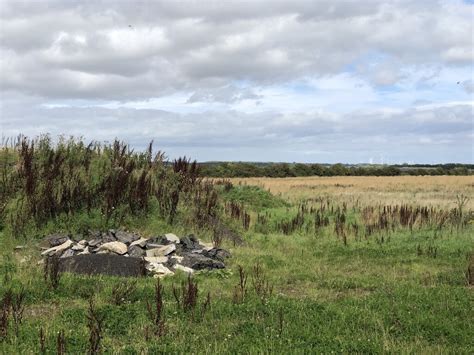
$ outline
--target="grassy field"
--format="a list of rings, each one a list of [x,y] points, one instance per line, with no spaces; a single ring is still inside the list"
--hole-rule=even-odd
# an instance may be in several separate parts
[[[235,184],[253,185],[263,188],[292,201],[327,196],[336,201],[341,202],[353,203],[359,201],[366,205],[381,204],[420,204],[430,206],[438,206],[451,208],[456,206],[456,196],[463,194],[469,197],[467,208],[474,209],[474,176],[399,176],[377,177],[364,176],[360,177],[354,176],[341,176],[339,177],[307,177],[285,178],[236,178],[230,180]]]
[[[437,353],[474,354],[474,289],[469,285],[466,273],[474,247],[474,182],[472,177],[441,177],[336,177],[332,178],[240,179],[218,185],[223,205],[236,207],[240,212],[229,219],[244,237],[245,243],[237,246],[225,239],[223,247],[231,251],[232,257],[224,271],[202,272],[193,275],[200,291],[196,307],[186,311],[179,307],[171,289],[187,280],[184,274],[163,279],[163,325],[160,332],[148,317],[147,302],[153,303],[156,280],[152,278],[138,279],[134,290],[118,305],[113,303],[114,287],[124,280],[110,277],[84,277],[63,274],[56,290],[44,282],[36,239],[13,238],[6,228],[0,235],[3,255],[0,296],[12,289],[16,295],[23,286],[25,294],[23,319],[16,332],[13,319],[8,323],[8,333],[0,343],[0,353],[40,353],[43,347],[47,353],[56,353],[58,346],[58,334],[63,331],[66,353],[85,353],[90,348],[90,330],[88,316],[89,301],[93,294],[95,315],[102,318],[101,351],[107,353]],[[189,233],[189,228],[165,221],[151,209],[147,215],[127,220],[127,226],[146,235],[154,235],[168,232]],[[241,288],[240,266],[247,278],[246,286]],[[52,229],[50,224],[35,233],[38,237]],[[211,301],[209,307],[202,306],[209,291]],[[467,198],[461,207],[459,201],[461,194]],[[396,209],[400,205],[409,205],[413,209]],[[27,248],[12,251],[19,243]],[[383,206],[392,206],[388,213],[383,211]],[[249,223],[243,223],[245,214],[250,217]]]

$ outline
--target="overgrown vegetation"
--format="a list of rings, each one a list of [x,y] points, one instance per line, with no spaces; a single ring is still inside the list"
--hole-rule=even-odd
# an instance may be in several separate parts
[[[54,145],[47,135],[34,140],[21,137],[0,149],[0,219],[4,228],[16,237],[25,237],[50,224],[62,227],[72,226],[78,230],[90,227],[91,220],[103,228],[124,224],[126,219],[156,214],[170,224],[174,224],[179,216],[181,223],[202,228],[216,222],[218,216],[217,209],[217,195],[211,184],[198,177],[198,165],[184,157],[169,163],[162,152],[153,152],[151,142],[146,152],[135,152],[127,145],[117,140],[110,144],[102,144],[95,142],[87,144],[81,140],[69,139],[62,139]]]

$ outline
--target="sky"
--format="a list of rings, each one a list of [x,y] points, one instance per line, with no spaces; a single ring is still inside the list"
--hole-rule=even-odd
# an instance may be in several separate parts
[[[185,155],[199,161],[268,161],[341,163],[474,163],[474,39],[474,1],[398,0],[391,1],[359,0],[260,0],[138,1],[0,0],[0,137],[7,138],[22,134],[33,137],[44,134],[82,137],[86,140],[111,141],[115,138],[128,142],[136,149],[143,149],[151,140],[171,158]]]

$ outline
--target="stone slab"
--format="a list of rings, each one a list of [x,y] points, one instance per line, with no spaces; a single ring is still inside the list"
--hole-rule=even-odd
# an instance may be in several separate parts
[[[61,259],[60,260],[60,271],[65,272],[70,272],[80,274],[93,275],[97,275],[101,274],[106,275],[117,276],[136,277],[145,275],[146,270],[145,267],[144,262],[141,258],[125,257],[113,254],[87,254],[85,255],[78,255]]]

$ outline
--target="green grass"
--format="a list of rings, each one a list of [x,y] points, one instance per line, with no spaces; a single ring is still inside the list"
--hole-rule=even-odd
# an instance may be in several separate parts
[[[55,353],[57,332],[64,329],[67,353],[85,353],[88,348],[87,308],[90,296],[94,295],[98,312],[105,317],[102,344],[103,353],[367,353],[437,353],[474,354],[474,293],[466,283],[467,255],[474,250],[474,224],[469,224],[465,229],[447,228],[437,231],[427,228],[411,231],[401,229],[356,240],[353,235],[349,235],[347,245],[334,235],[333,213],[329,215],[332,224],[316,233],[302,228],[289,235],[277,234],[277,222],[293,218],[297,212],[296,207],[262,189],[245,186],[236,186],[227,192],[222,192],[224,200],[242,202],[251,214],[265,212],[269,219],[267,231],[259,234],[252,226],[244,235],[245,245],[234,246],[227,240],[222,246],[233,253],[225,270],[198,272],[194,277],[199,286],[199,303],[203,302],[207,293],[211,294],[211,307],[202,317],[198,311],[194,316],[177,308],[171,289],[185,281],[185,274],[179,274],[163,279],[165,335],[146,339],[147,328],[152,327],[147,315],[147,303],[152,301],[156,280],[152,278],[137,279],[137,289],[124,304],[118,306],[111,303],[113,286],[122,279],[102,276],[88,277],[64,273],[56,291],[49,288],[43,279],[37,242],[46,234],[56,231],[75,233],[88,229],[103,228],[103,219],[98,212],[62,216],[50,221],[40,229],[30,229],[29,239],[14,239],[8,227],[0,231],[2,258],[0,273],[0,297],[10,288],[17,292],[23,286],[27,293],[25,314],[18,336],[14,335],[11,323],[8,337],[0,342],[0,354],[39,353],[39,329],[44,328],[48,353]],[[158,216],[158,212],[152,203],[150,215],[126,217],[120,225],[150,236],[172,231],[180,235],[193,232],[206,239],[206,232],[185,228],[187,213],[181,210],[173,227]],[[263,267],[266,280],[273,286],[272,296],[263,299],[257,295],[252,286],[252,270],[257,263]],[[247,298],[241,303],[233,303],[234,290],[239,281],[238,270],[240,265],[249,273]],[[357,221],[358,213],[350,210],[346,220]],[[13,251],[17,244],[25,245],[25,249]],[[436,247],[436,257],[427,251]],[[304,223],[313,223],[308,214]]]
[[[222,190],[221,195],[224,200],[237,202],[244,204],[245,207],[259,212],[265,209],[283,207],[290,205],[285,200],[273,195],[268,191],[256,186],[239,185],[235,185],[229,191]]]
[[[57,290],[45,288],[40,268],[36,265],[38,258],[32,242],[29,249],[15,252],[16,272],[12,281],[1,285],[2,294],[10,285],[17,289],[21,283],[27,290],[27,307],[18,339],[12,334],[0,344],[0,353],[33,353],[39,350],[38,331],[42,326],[47,334],[47,348],[54,353],[57,331],[65,330],[68,353],[84,353],[88,345],[88,333],[86,323],[87,301],[90,294],[95,294],[99,312],[105,315],[103,352],[139,353],[145,350],[152,352],[244,353],[269,352],[283,353],[334,352],[472,353],[474,349],[473,333],[474,303],[472,289],[467,287],[464,275],[467,266],[465,256],[474,243],[472,229],[455,234],[394,233],[388,242],[380,244],[372,240],[361,242],[349,241],[347,248],[333,237],[300,235],[287,236],[249,234],[245,247],[229,247],[233,253],[228,272],[206,272],[195,276],[199,285],[201,302],[207,292],[211,292],[212,306],[203,318],[194,319],[177,309],[171,290],[172,284],[178,285],[184,278],[183,274],[164,279],[166,332],[162,337],[145,341],[145,327],[150,325],[146,310],[146,300],[152,299],[155,280],[150,278],[140,279],[130,302],[120,306],[112,305],[110,301],[112,285],[119,279],[110,277],[91,277],[64,275]],[[263,303],[250,288],[248,298],[241,304],[232,303],[233,288],[238,282],[237,264],[249,271],[257,261],[261,263],[274,289],[273,295]],[[438,248],[437,257],[418,256],[416,250],[418,244],[425,246],[434,243]],[[27,255],[35,255],[27,262],[19,261]]]

